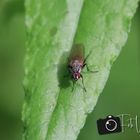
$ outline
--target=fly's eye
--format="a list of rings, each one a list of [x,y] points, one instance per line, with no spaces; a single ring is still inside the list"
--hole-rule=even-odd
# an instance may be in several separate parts
[[[78,78],[76,77],[74,77],[74,80],[78,80]]]
[[[73,76],[74,80],[78,80],[80,77],[81,76],[77,73],[76,72]]]

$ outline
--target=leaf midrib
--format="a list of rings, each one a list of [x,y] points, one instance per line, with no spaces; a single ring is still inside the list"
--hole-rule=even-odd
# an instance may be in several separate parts
[[[48,133],[50,129],[50,126],[49,128],[52,118],[52,117],[57,108],[59,95],[61,93],[62,89],[62,88],[59,87],[59,89],[60,89],[58,93],[57,102],[53,111],[51,115],[51,118],[48,124],[48,130],[46,134],[45,140],[47,140]],[[74,42],[74,41],[77,31],[80,20],[81,14],[81,12],[84,6],[85,0],[83,0],[83,4],[82,5],[79,13],[80,13],[77,21],[78,21],[76,25],[77,25],[75,29],[75,34],[74,32],[73,39],[71,40],[73,40],[71,45],[72,47],[72,45]],[[58,69],[57,68],[57,70],[58,70]],[[56,72],[56,74],[57,74],[57,73]],[[65,126],[66,128],[66,125]],[[66,130],[66,129],[65,128],[65,130]]]

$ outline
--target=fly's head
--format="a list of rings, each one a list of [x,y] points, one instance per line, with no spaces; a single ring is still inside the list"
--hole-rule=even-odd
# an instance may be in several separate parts
[[[81,74],[82,66],[80,63],[72,63],[72,65],[69,65],[69,70],[72,76],[72,79],[76,81],[81,78]]]
[[[76,81],[81,78],[81,75],[78,71],[77,73],[73,73],[72,78]]]

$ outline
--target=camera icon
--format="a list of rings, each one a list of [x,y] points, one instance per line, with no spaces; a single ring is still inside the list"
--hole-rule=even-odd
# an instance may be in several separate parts
[[[122,131],[121,122],[119,117],[115,117],[110,115],[105,118],[106,119],[101,119],[97,120],[97,126],[99,134],[102,134],[100,135],[104,134],[108,134],[112,133],[121,132]]]

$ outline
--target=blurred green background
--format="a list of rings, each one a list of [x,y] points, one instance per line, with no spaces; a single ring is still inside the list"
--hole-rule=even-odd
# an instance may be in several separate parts
[[[24,94],[22,87],[23,69],[23,61],[25,50],[25,42],[26,36],[25,36],[24,13],[24,0],[0,0],[0,140],[21,140],[22,134],[22,129],[21,112]],[[97,131],[96,124],[96,120],[100,118],[104,118],[110,114],[115,115],[127,113],[133,116],[138,115],[139,121],[139,128],[140,126],[140,64],[140,27],[140,5],[133,20],[131,31],[128,40],[119,57],[113,66],[110,75],[109,79],[103,92],[100,97],[93,113],[88,116],[85,126],[81,131],[78,140],[125,140],[123,139],[132,140],[140,140],[140,134],[138,134],[134,128],[127,128],[124,133],[113,134],[100,136]]]

